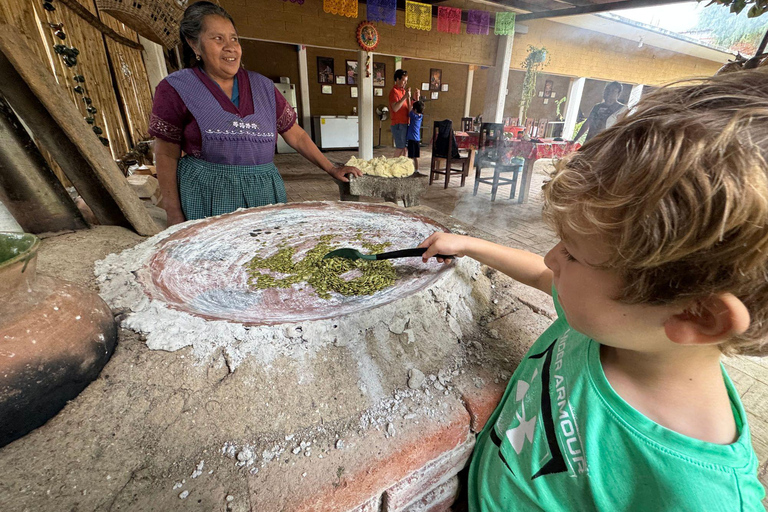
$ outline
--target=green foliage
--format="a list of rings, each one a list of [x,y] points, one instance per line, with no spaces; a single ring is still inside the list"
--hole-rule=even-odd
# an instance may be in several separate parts
[[[528,54],[521,65],[526,71],[521,100],[521,117],[520,122],[524,124],[527,112],[531,102],[536,93],[536,83],[538,74],[546,64],[548,59],[547,51],[545,47],[540,48],[528,45]]]
[[[744,9],[749,2],[745,0],[715,0],[699,13],[697,24],[693,30],[705,30],[710,32],[714,43],[719,46],[750,54],[754,53],[761,38],[768,28],[768,18],[755,19],[763,13],[768,0],[749,0],[756,3],[746,13]]]
[[[749,18],[753,18],[758,17],[768,11],[768,0],[711,0],[708,5],[717,4],[730,7],[730,12],[738,14],[740,13],[749,5],[750,7],[747,14]]]

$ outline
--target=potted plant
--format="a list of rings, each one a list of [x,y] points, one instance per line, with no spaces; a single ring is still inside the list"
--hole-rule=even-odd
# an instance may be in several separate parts
[[[536,86],[537,76],[546,63],[547,59],[547,51],[545,47],[535,47],[529,44],[528,49],[528,53],[521,65],[526,71],[519,111],[519,117],[521,125],[525,125],[527,111],[533,98],[536,93]]]

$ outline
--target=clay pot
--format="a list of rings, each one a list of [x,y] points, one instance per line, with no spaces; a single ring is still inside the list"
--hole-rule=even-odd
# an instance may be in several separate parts
[[[117,336],[117,328],[110,310],[97,294],[74,284],[44,276],[36,276],[37,251],[41,242],[31,234],[0,233],[0,446],[7,444],[43,424],[61,410],[68,401],[76,397],[99,373],[113,353]]]

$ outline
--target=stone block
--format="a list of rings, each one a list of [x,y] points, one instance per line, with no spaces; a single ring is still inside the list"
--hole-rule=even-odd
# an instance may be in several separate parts
[[[409,510],[411,505],[418,501],[418,498],[437,489],[447,481],[454,477],[465,467],[469,460],[475,444],[475,435],[470,435],[464,443],[427,464],[423,467],[415,471],[387,490],[384,494],[382,512],[399,512],[405,510]]]
[[[159,183],[157,179],[149,175],[130,175],[127,179],[131,187],[138,196],[140,198],[145,199],[149,199],[159,190]]]
[[[501,399],[506,388],[507,381],[499,379],[483,369],[479,368],[471,373],[472,378],[462,376],[454,380],[454,384],[461,395],[471,419],[470,427],[473,432],[479,433],[485,425]]]
[[[451,508],[459,494],[460,487],[458,475],[445,482],[435,489],[426,494],[404,509],[403,512],[448,512]]]
[[[385,424],[379,429],[369,428],[345,438],[341,449],[313,444],[313,456],[288,459],[293,465],[276,461],[249,478],[250,502],[253,509],[266,511],[287,510],[306,512],[366,510],[363,506],[371,507],[375,505],[375,499],[410,475],[459,447],[465,447],[471,435],[469,428],[469,415],[461,402],[451,395],[438,398],[434,395],[429,406],[405,417],[392,419],[390,428]],[[316,458],[315,453],[324,455],[322,459]]]
[[[353,179],[348,183],[338,181],[341,199],[345,201],[345,196],[358,196],[379,197],[394,203],[401,199],[406,207],[419,205],[421,195],[426,191],[428,184],[427,175],[415,173],[410,176],[402,178],[388,178],[364,175]]]

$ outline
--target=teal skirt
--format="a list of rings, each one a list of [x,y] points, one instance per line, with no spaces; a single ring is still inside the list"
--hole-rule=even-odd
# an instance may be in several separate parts
[[[187,155],[180,159],[177,169],[177,178],[182,210],[187,220],[192,220],[229,213],[241,208],[247,208],[287,202],[287,198],[283,180],[274,163],[252,166],[227,165],[207,162]]]

